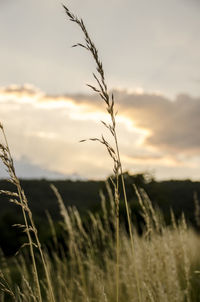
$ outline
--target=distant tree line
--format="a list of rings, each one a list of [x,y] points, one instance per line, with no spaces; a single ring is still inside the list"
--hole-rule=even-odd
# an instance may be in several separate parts
[[[35,221],[40,233],[41,241],[46,242],[50,239],[50,229],[48,225],[47,214],[47,210],[51,217],[59,233],[60,227],[59,222],[61,218],[57,201],[55,196],[50,187],[51,182],[55,185],[59,191],[64,201],[66,207],[71,206],[77,207],[80,212],[83,219],[87,219],[87,211],[98,212],[101,216],[101,204],[100,191],[103,193],[108,203],[109,195],[106,188],[105,181],[78,181],[64,180],[50,181],[43,179],[39,180],[21,180],[21,182],[29,202]],[[128,199],[135,226],[142,232],[142,227],[143,219],[141,215],[141,210],[133,187],[133,183],[145,190],[149,197],[154,207],[160,208],[164,215],[166,223],[170,223],[170,209],[173,209],[175,217],[178,220],[184,212],[187,222],[199,230],[195,218],[194,193],[196,197],[200,196],[200,182],[194,182],[190,180],[179,180],[157,181],[150,176],[145,174],[131,175],[127,173],[124,174]],[[25,240],[24,234],[17,228],[12,226],[13,224],[22,223],[21,209],[15,205],[10,203],[7,196],[0,195],[0,246],[6,255],[10,255],[16,252]],[[4,180],[0,180],[0,190],[13,190],[12,185]],[[120,200],[120,218],[122,222],[124,221],[125,211],[123,200]],[[111,182],[108,177],[107,181],[112,189]]]

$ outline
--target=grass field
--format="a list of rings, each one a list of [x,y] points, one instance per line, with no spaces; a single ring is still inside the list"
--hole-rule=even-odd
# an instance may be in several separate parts
[[[133,231],[134,245],[134,255],[132,252],[130,239],[122,223],[120,229],[119,266],[119,301],[126,301],[173,301],[199,301],[200,293],[200,262],[199,258],[200,238],[193,230],[187,227],[183,216],[179,223],[175,223],[173,216],[171,226],[165,226],[161,213],[154,211],[147,197],[141,193],[141,208],[145,221],[143,235],[139,235]],[[66,302],[71,301],[116,301],[116,218],[114,198],[110,194],[110,200],[105,201],[102,195],[102,215],[89,213],[90,218],[87,225],[83,224],[78,212],[75,208],[65,208],[59,196],[59,206],[63,219],[62,223],[63,229],[62,239],[57,238],[53,223],[50,219],[50,226],[52,234],[52,242],[48,249],[44,249],[45,262],[50,275],[51,283],[56,301]],[[23,248],[17,256],[7,260],[1,254],[1,301],[39,301],[37,294],[37,287],[34,281],[34,270],[27,248]],[[47,280],[40,256],[35,247],[35,254],[42,297],[42,301],[51,301]],[[138,281],[141,297],[139,297],[137,286]]]
[[[2,139],[0,146],[0,157],[8,172],[10,181],[16,189],[12,191],[0,191],[0,193],[9,196],[11,202],[20,207],[24,220],[24,224],[15,225],[27,234],[27,243],[21,248],[16,256],[6,259],[2,252],[0,259],[1,268],[0,277],[0,301],[5,302],[13,301],[18,302],[107,302],[123,302],[127,301],[138,302],[194,302],[200,300],[200,261],[199,257],[200,239],[198,234],[192,228],[188,228],[184,216],[177,222],[171,210],[171,226],[166,225],[162,214],[157,208],[155,211],[145,191],[133,184],[140,206],[143,221],[139,234],[131,218],[131,211],[128,203],[118,142],[115,117],[116,116],[114,95],[109,93],[106,83],[103,66],[96,48],[89,35],[82,19],[75,16],[68,8],[64,7],[67,17],[79,26],[84,36],[85,44],[74,45],[87,49],[92,56],[96,65],[96,74],[93,74],[96,86],[88,85],[94,92],[98,93],[105,105],[107,113],[110,117],[110,124],[102,122],[109,131],[113,143],[108,142],[104,137],[91,138],[92,141],[103,144],[113,161],[113,171],[114,175],[111,179],[111,188],[107,183],[108,201],[101,191],[102,208],[100,213],[88,213],[89,219],[83,222],[78,210],[72,207],[65,208],[61,195],[53,184],[51,188],[57,198],[62,219],[62,234],[57,235],[54,223],[49,215],[49,228],[51,232],[51,243],[47,246],[41,246],[39,236],[28,201],[20,182],[15,172],[14,164],[3,125],[0,124]],[[126,221],[120,219],[120,200],[119,187],[121,183],[122,191],[126,212]],[[197,220],[200,224],[197,201]]]

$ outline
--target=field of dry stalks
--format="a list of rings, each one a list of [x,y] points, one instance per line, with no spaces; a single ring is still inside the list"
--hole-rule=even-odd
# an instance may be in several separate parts
[[[101,214],[88,212],[89,218],[87,223],[83,222],[76,208],[65,208],[63,201],[56,187],[52,185],[52,189],[57,198],[62,218],[62,238],[58,239],[53,221],[49,218],[49,226],[52,236],[51,246],[45,247],[41,245],[39,237],[28,201],[15,171],[14,164],[4,128],[0,123],[1,138],[0,151],[0,157],[8,172],[10,181],[14,187],[13,191],[0,191],[10,197],[10,201],[21,208],[24,221],[24,225],[16,225],[27,234],[27,243],[16,256],[7,260],[1,252],[0,263],[0,302],[7,302],[109,302],[194,302],[200,300],[200,260],[199,256],[200,238],[192,229],[187,227],[184,216],[177,223],[171,211],[171,226],[166,226],[161,212],[154,210],[146,193],[140,188],[134,186],[139,202],[144,222],[142,234],[139,235],[133,225],[126,193],[117,135],[115,118],[116,114],[114,95],[109,93],[106,83],[103,66],[94,43],[91,39],[82,19],[75,16],[68,8],[63,6],[68,18],[80,28],[84,36],[84,44],[79,43],[75,45],[85,48],[93,57],[96,67],[96,73],[93,74],[96,86],[88,85],[93,91],[98,94],[106,106],[106,110],[110,118],[110,124],[102,122],[105,127],[109,130],[112,143],[108,142],[104,137],[91,138],[91,140],[104,145],[113,161],[113,176],[111,180],[112,188],[107,184],[109,200],[101,193],[102,205]],[[126,213],[126,226],[119,218],[119,183],[122,184]]]

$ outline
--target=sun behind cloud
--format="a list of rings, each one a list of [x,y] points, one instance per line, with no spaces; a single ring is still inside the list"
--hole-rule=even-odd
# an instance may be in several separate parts
[[[99,98],[94,95],[75,94],[71,95],[48,95],[31,85],[19,86],[14,85],[0,88],[0,102],[1,106],[0,119],[5,125],[14,158],[18,161],[25,157],[32,164],[47,170],[67,175],[78,174],[83,177],[92,178],[103,178],[112,173],[109,157],[103,147],[98,144],[89,142],[84,144],[77,143],[82,139],[99,136],[103,133],[110,140],[108,134],[100,122],[102,120],[109,123],[109,118]],[[114,91],[119,112],[116,118],[121,152],[125,169],[134,172],[149,170],[155,170],[158,177],[166,177],[166,170],[169,177],[199,177],[198,166],[199,160],[197,156],[200,148],[200,144],[198,136],[199,123],[199,108],[200,100],[184,95],[178,96],[176,100],[172,101],[158,94],[133,93],[121,90]]]

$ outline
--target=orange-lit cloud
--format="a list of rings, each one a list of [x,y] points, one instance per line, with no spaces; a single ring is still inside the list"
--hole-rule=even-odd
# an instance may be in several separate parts
[[[14,157],[18,162],[24,158],[33,165],[65,175],[70,175],[76,173],[87,178],[102,178],[112,173],[112,163],[103,147],[98,144],[89,142],[84,144],[78,143],[81,139],[100,136],[103,132],[111,140],[106,129],[101,125],[100,120],[109,121],[109,117],[106,113],[103,102],[96,95],[47,95],[29,84],[22,87],[12,85],[8,87],[0,88],[0,120],[4,123]],[[150,94],[121,91],[115,91],[116,106],[119,111],[117,118],[117,126],[120,148],[125,169],[136,171],[155,170],[158,177],[199,177],[198,166],[198,154],[200,150],[200,141],[198,135],[198,130],[200,126],[199,116],[200,110],[200,100],[185,95],[181,95],[172,101],[158,94]]]

